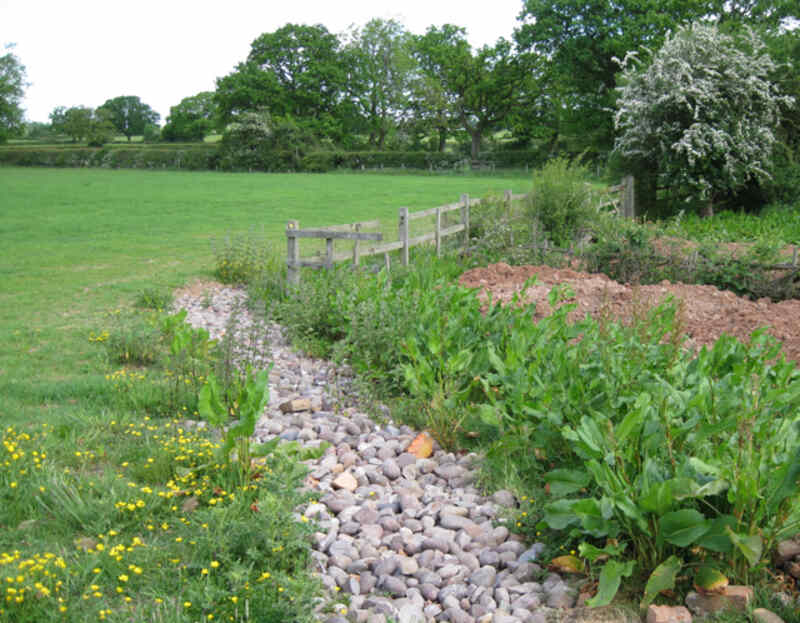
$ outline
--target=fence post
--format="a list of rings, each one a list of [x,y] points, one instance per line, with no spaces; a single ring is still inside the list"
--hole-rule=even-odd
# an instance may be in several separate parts
[[[360,241],[357,239],[353,241],[353,265],[358,267],[360,258],[360,249],[359,247]],[[361,224],[355,224],[355,232],[360,232],[361,228]]]
[[[326,238],[326,252],[325,269],[330,270],[333,266],[333,238]]]
[[[408,215],[409,211],[407,207],[401,207],[399,210],[398,237],[403,244],[401,251],[401,261],[404,266],[408,266],[409,262],[409,222]]]
[[[441,256],[441,211],[440,207],[436,207],[435,218],[435,245],[437,258]]]
[[[296,286],[300,283],[299,260],[299,254],[298,239],[289,233],[300,228],[298,220],[290,220],[287,224],[287,282],[289,286]]]
[[[509,242],[512,247],[514,243],[514,238],[511,215],[512,195],[512,190],[509,189],[504,191],[505,214],[509,232]]]
[[[468,194],[461,194],[461,201],[462,205],[461,210],[461,222],[464,226],[464,248],[467,253],[469,250],[469,216],[470,200]]]
[[[631,174],[622,179],[623,186],[622,209],[622,217],[627,218],[634,219],[636,215],[635,212],[635,179]]]

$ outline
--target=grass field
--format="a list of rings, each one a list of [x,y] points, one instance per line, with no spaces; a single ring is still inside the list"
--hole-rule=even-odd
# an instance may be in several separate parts
[[[527,179],[498,179],[479,177],[335,174],[321,175],[283,175],[0,168],[0,180],[3,191],[0,225],[0,277],[0,392],[7,398],[2,408],[4,419],[39,417],[44,404],[67,404],[79,387],[86,386],[98,372],[92,363],[95,350],[85,337],[97,328],[104,311],[128,302],[145,287],[174,287],[195,276],[209,276],[212,265],[211,238],[253,229],[264,233],[283,249],[282,232],[288,219],[298,219],[302,226],[316,226],[379,218],[394,228],[399,206],[420,209],[456,200],[462,192],[476,196],[514,186],[514,192],[527,191]]]
[[[298,488],[303,473],[288,449],[268,458],[257,479],[235,461],[219,460],[219,444],[212,437],[183,430],[174,401],[128,407],[129,396],[171,385],[169,347],[155,366],[134,366],[113,360],[109,346],[120,329],[115,318],[124,317],[145,292],[165,292],[196,278],[210,278],[215,264],[210,239],[256,231],[285,254],[282,233],[289,218],[309,227],[380,218],[392,230],[400,205],[417,210],[456,200],[462,192],[476,196],[510,187],[516,192],[527,190],[527,179],[361,174],[283,175],[0,168],[0,278],[0,437],[0,622],[105,620],[112,621],[309,620],[317,585],[307,570],[308,524],[292,515],[303,497]],[[138,315],[137,333],[124,333],[126,341],[154,335],[153,312]]]

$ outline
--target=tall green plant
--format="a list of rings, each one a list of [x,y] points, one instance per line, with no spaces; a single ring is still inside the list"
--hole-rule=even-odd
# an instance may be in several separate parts
[[[567,246],[588,229],[596,215],[593,203],[593,194],[589,181],[589,173],[585,167],[575,162],[571,162],[564,158],[558,158],[549,162],[533,174],[533,186],[528,198],[526,213],[533,225],[541,228],[546,236],[558,246]]]

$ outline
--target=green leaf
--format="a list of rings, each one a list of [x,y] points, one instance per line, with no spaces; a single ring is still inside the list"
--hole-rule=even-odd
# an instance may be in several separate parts
[[[798,490],[798,480],[800,477],[800,447],[798,447],[792,459],[783,464],[771,480],[779,483],[776,488],[769,493],[766,504],[766,511],[768,515],[773,515],[777,510],[780,504],[787,498],[795,494]]]
[[[710,592],[719,591],[730,583],[728,578],[717,569],[708,565],[704,565],[697,570],[694,579],[694,584],[697,589],[701,591]]]
[[[619,444],[623,443],[633,434],[641,428],[646,412],[650,405],[651,397],[649,393],[645,392],[638,396],[634,405],[620,423],[616,427],[614,433],[616,439]]]
[[[688,546],[707,533],[710,528],[710,522],[700,513],[693,509],[684,509],[666,514],[660,518],[659,523],[660,536],[669,543],[682,547]]]
[[[579,553],[582,557],[587,559],[591,564],[604,557],[615,557],[620,555],[625,549],[627,545],[624,543],[617,545],[607,545],[603,548],[599,548],[591,544],[583,542],[579,545]]]
[[[593,598],[587,600],[587,604],[591,607],[603,606],[608,604],[612,601],[618,590],[623,577],[630,577],[636,562],[632,560],[624,563],[612,559],[607,562],[600,571],[599,577],[598,592]]]
[[[594,537],[615,537],[619,531],[619,527],[618,523],[609,519],[610,515],[604,511],[609,506],[604,499],[602,502],[592,498],[587,498],[576,501],[572,506],[573,512],[580,518],[581,524],[585,532]]]
[[[555,530],[562,530],[571,525],[579,523],[580,519],[577,514],[573,511],[573,506],[576,501],[574,500],[561,499],[544,506],[543,513],[543,519],[549,527]]]
[[[648,580],[645,588],[644,595],[640,603],[640,608],[644,611],[661,591],[668,590],[675,587],[675,579],[683,564],[682,560],[673,554],[653,571]]]
[[[747,535],[734,532],[729,526],[725,526],[725,532],[727,533],[734,545],[742,554],[751,566],[755,566],[760,561],[763,551],[763,543],[760,535]]]
[[[588,486],[590,481],[590,476],[585,471],[566,469],[556,469],[545,474],[544,479],[550,486],[550,494],[556,497],[563,497],[572,493],[578,492]]]
[[[713,519],[708,532],[699,539],[696,544],[700,547],[714,552],[730,554],[733,550],[733,542],[726,532],[726,528],[732,528],[738,524],[736,518],[730,515],[722,515]]]
[[[198,398],[198,412],[202,418],[209,422],[213,426],[217,428],[223,427],[229,417],[219,398],[220,393],[217,384],[216,379],[213,374],[209,374],[207,381],[199,393]]]
[[[639,501],[642,508],[657,515],[662,515],[671,509],[674,504],[674,497],[672,491],[672,485],[671,481],[667,481],[657,483],[651,486]]]

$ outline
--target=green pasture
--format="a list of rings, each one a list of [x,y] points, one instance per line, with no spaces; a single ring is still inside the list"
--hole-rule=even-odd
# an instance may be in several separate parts
[[[0,224],[0,277],[0,391],[6,398],[0,410],[4,419],[39,417],[45,408],[68,407],[83,393],[91,397],[101,376],[95,362],[97,347],[87,340],[90,331],[99,329],[106,311],[129,302],[145,287],[173,288],[196,276],[209,277],[212,266],[211,239],[254,230],[264,234],[283,250],[282,230],[292,218],[309,227],[380,218],[390,230],[396,227],[396,216],[400,205],[415,210],[457,200],[462,192],[477,196],[511,187],[516,192],[526,191],[529,184],[525,177],[379,175],[375,174],[251,174],[0,168],[0,186],[3,190]]]

